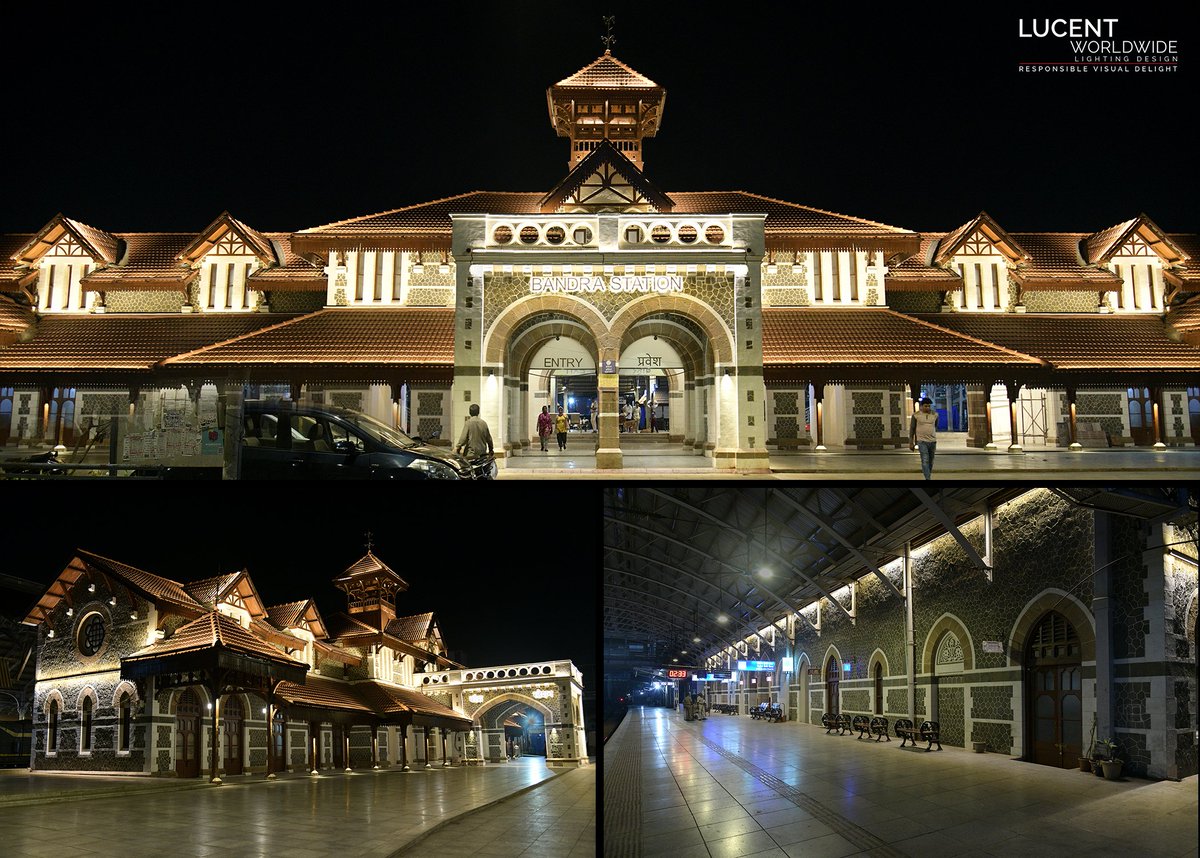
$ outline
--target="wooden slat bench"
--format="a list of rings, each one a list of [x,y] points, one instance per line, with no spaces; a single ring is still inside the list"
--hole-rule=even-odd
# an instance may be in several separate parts
[[[869,725],[871,734],[875,736],[875,741],[878,742],[882,739],[886,739],[890,743],[890,736],[888,732],[888,719],[881,716],[877,716],[872,718]]]
[[[870,719],[864,715],[855,715],[852,720],[852,729],[858,731],[858,739],[870,736]]]
[[[902,738],[901,748],[905,747],[906,743],[915,748],[918,741],[927,741],[926,753],[932,749],[933,744],[937,744],[937,750],[941,751],[940,738],[940,723],[935,721],[923,721],[919,727],[915,727],[910,719],[898,719],[894,728],[896,734]]]
[[[826,727],[827,734],[837,730],[839,735],[845,735],[849,733],[851,729],[852,723],[850,716],[845,714],[839,714],[823,713],[821,720],[821,724]]]

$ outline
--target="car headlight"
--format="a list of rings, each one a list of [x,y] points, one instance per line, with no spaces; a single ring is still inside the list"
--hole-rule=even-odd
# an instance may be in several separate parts
[[[445,479],[454,480],[461,479],[459,475],[452,467],[439,461],[426,459],[415,459],[406,467],[423,472],[428,479]]]

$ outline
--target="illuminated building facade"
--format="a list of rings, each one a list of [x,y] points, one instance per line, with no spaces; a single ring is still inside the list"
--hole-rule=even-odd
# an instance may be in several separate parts
[[[396,616],[395,597],[409,585],[370,551],[333,580],[347,595],[348,610],[323,618],[312,599],[267,607],[246,570],[184,584],[81,549],[23,621],[37,628],[37,671],[33,702],[33,771],[137,773],[160,776],[223,778],[236,775],[351,769],[485,764],[505,762],[513,731],[552,766],[587,765],[581,673],[569,660],[471,668],[449,660],[434,613]]]
[[[197,235],[111,233],[59,215],[33,234],[4,236],[0,325],[0,443],[87,445],[112,418],[122,420],[118,454],[182,464],[204,453],[205,431],[221,425],[227,393],[300,398],[358,408],[436,443],[450,443],[475,403],[507,457],[530,450],[541,406],[564,406],[580,429],[593,429],[598,468],[620,469],[623,446],[656,429],[670,445],[710,457],[715,467],[765,471],[770,448],[904,448],[914,399],[930,394],[945,432],[964,432],[968,446],[1193,446],[1200,435],[1200,320],[1193,297],[1200,288],[1200,238],[1162,231],[1146,213],[1096,233],[1025,233],[980,211],[949,232],[920,232],[740,191],[665,192],[651,182],[642,143],[659,132],[667,91],[607,52],[546,90],[551,127],[568,142],[568,173],[550,191],[468,193],[288,233],[260,231],[224,212]],[[637,405],[633,423],[621,426],[625,404]]]

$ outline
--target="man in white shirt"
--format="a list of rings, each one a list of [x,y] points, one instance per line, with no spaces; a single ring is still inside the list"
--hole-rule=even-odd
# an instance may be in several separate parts
[[[913,415],[910,425],[910,444],[920,452],[922,471],[926,480],[930,480],[936,448],[936,435],[938,415],[932,411],[932,401],[926,397],[921,400],[918,411]]]

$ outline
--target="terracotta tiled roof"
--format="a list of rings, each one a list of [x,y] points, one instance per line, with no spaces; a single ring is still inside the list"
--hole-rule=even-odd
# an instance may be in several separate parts
[[[1185,341],[1194,346],[1200,346],[1200,302],[1194,301],[1181,307],[1174,308],[1166,315],[1166,323]]]
[[[1168,283],[1181,287],[1185,291],[1200,291],[1200,235],[1192,234],[1171,234],[1169,237],[1187,258],[1164,272],[1164,277]]]
[[[267,608],[268,619],[271,624],[280,629],[298,627],[299,623],[305,612],[310,600],[302,600],[294,602]]]
[[[554,86],[559,87],[611,88],[657,88],[657,84],[619,60],[606,51],[605,53],[573,74],[557,82]]]
[[[267,642],[293,650],[300,650],[305,646],[306,641],[297,637],[286,631],[281,630],[265,620],[252,617],[250,621],[250,629],[251,633]]]
[[[935,364],[941,367],[989,365],[1035,367],[1041,362],[1028,355],[941,327],[936,323],[940,318],[924,321],[883,308],[777,308],[763,310],[763,366],[794,365],[835,368],[869,365],[922,367]]]
[[[840,214],[743,191],[716,191],[712,192],[669,192],[668,196],[675,202],[674,215],[686,213],[765,213],[767,217],[765,224],[769,247],[771,237],[799,233],[807,235],[862,239],[867,238],[906,237],[912,240],[912,252],[917,251],[919,235],[912,231],[860,218]]]
[[[100,257],[96,262],[117,262],[118,258],[120,239],[116,236],[105,231],[72,219],[63,219],[66,223],[70,224],[78,234],[86,240],[89,245],[97,251]]]
[[[307,291],[325,291],[327,284],[327,276],[321,267],[315,266],[292,250],[291,235],[286,233],[270,233],[265,235],[275,246],[280,263],[272,267],[256,269],[247,280],[248,287],[262,291],[268,290]]]
[[[356,653],[352,650],[329,644],[320,640],[314,640],[314,648],[320,661],[336,661],[346,665],[357,666],[362,663],[362,655]]]
[[[87,563],[97,569],[120,579],[154,600],[162,600],[174,606],[181,607],[191,611],[201,611],[205,608],[189,594],[180,583],[172,580],[84,550],[78,550],[77,554]]]
[[[330,639],[336,640],[352,636],[367,634],[378,634],[379,630],[343,612],[339,612],[327,617],[326,626]]]
[[[46,315],[38,322],[35,335],[30,341],[15,343],[0,350],[0,370],[23,372],[62,370],[96,372],[108,370],[147,371],[166,358],[195,350],[201,346],[231,339],[294,316],[262,313],[212,314],[195,315],[175,314],[134,315],[130,314]]]
[[[274,647],[256,637],[234,620],[215,610],[178,628],[170,638],[154,643],[122,659],[123,662],[144,660],[220,648],[240,654],[256,658],[264,658],[292,667],[308,668],[305,664],[289,657]]]
[[[417,234],[439,234],[449,238],[451,228],[450,213],[537,214],[542,193],[474,191],[374,214],[336,222],[299,231],[292,238],[297,239],[312,234],[354,235],[398,231],[411,231]]]
[[[1018,267],[1014,274],[1025,289],[1086,291],[1108,291],[1121,289],[1121,279],[1109,270],[1085,264],[1080,254],[1080,246],[1085,237],[1081,234],[1065,233],[1022,233],[1014,235],[1030,256],[1029,264]]]
[[[184,584],[184,589],[199,602],[211,610],[220,598],[237,580],[243,574],[240,570],[222,575]]]
[[[1081,237],[1086,239],[1087,260],[1093,263],[1105,257],[1139,220],[1139,218],[1135,218],[1128,221],[1120,223],[1099,232]]]
[[[339,583],[362,577],[374,578],[382,575],[393,579],[398,583],[400,590],[407,590],[409,585],[388,565],[368,551],[365,555],[345,570],[335,581]]]
[[[890,266],[884,280],[885,289],[897,291],[953,291],[963,288],[962,281],[957,272],[932,265],[930,261],[934,250],[944,236],[940,233],[923,233],[921,239],[920,249],[907,259]]]
[[[1187,344],[1170,340],[1162,319],[1154,315],[944,313],[917,317],[966,335],[1036,356],[1059,370],[1095,369],[1189,371],[1200,369],[1200,350]]]
[[[402,365],[452,366],[454,349],[454,310],[450,308],[327,308],[242,337],[180,354],[166,363],[175,366],[226,364],[232,365],[325,364],[344,366]]]
[[[13,257],[34,238],[33,234],[6,234],[0,236],[0,292],[11,291],[19,291],[21,281],[37,272],[32,272],[25,266],[18,267],[18,263]]]
[[[91,271],[81,282],[84,288],[93,291],[114,291],[126,289],[159,290],[181,290],[198,272],[180,263],[176,257],[195,237],[188,234],[123,234],[119,236],[127,243],[124,257],[116,263]]]
[[[419,692],[389,684],[372,680],[356,682],[353,687],[356,694],[376,712],[382,715],[396,714],[404,712],[446,719],[458,723],[463,730],[471,726],[471,719]]]
[[[268,236],[254,229],[237,219],[229,217],[230,222],[241,236],[249,243],[261,258],[273,262],[277,261],[274,247]]]
[[[425,641],[427,637],[435,615],[431,612],[422,614],[395,618],[387,624],[385,631],[389,634],[401,640],[409,642]]]
[[[35,322],[35,318],[32,308],[26,304],[7,295],[0,294],[0,347],[15,341],[21,334]]]
[[[277,697],[290,703],[305,706],[369,713],[373,709],[358,699],[353,685],[309,672],[303,684],[286,681],[279,683],[274,693]]]

